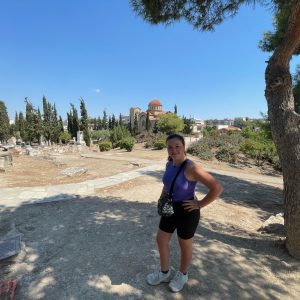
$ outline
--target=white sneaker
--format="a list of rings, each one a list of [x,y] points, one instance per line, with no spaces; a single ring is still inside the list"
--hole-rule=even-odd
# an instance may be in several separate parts
[[[147,275],[146,279],[148,284],[153,285],[157,285],[163,282],[169,282],[170,280],[170,276],[171,274],[170,269],[166,274],[162,272],[159,270],[156,271],[151,273]]]
[[[179,271],[178,271],[172,280],[170,281],[169,286],[171,290],[171,291],[175,292],[179,292],[184,286],[184,285],[188,280],[188,274],[185,275]]]

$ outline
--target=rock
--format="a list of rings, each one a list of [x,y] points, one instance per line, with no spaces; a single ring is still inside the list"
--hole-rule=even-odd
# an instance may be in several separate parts
[[[78,167],[72,167],[65,169],[60,172],[60,175],[64,177],[65,176],[70,176],[68,177],[75,176],[79,176],[87,172],[87,169],[86,168]]]
[[[261,226],[258,230],[259,231],[263,233],[268,233],[272,234],[285,235],[284,220],[283,213],[279,213],[268,218]]]

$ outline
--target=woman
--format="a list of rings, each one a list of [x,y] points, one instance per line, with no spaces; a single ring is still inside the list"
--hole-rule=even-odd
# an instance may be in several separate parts
[[[156,239],[160,256],[160,270],[154,272],[147,275],[147,282],[151,285],[157,285],[163,282],[169,282],[170,289],[174,292],[179,292],[188,280],[188,270],[192,257],[192,240],[200,219],[200,209],[211,203],[222,193],[223,189],[220,183],[213,177],[201,168],[201,166],[186,158],[185,145],[184,139],[181,135],[175,134],[168,136],[166,141],[169,158],[163,178],[164,190],[169,192],[173,179],[177,173],[182,163],[184,163],[183,167],[176,179],[173,190],[173,202],[174,214],[170,217],[161,217],[157,234]],[[177,235],[181,253],[180,269],[170,282],[171,273],[169,269],[169,243],[175,229],[177,229]],[[202,200],[195,200],[195,187],[197,182],[203,183],[210,190]]]

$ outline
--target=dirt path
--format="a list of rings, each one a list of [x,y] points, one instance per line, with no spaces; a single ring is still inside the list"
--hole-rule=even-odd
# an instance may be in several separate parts
[[[21,254],[16,258],[2,262],[0,274],[2,278],[18,278],[17,299],[188,299],[296,299],[300,297],[300,263],[287,255],[280,241],[281,236],[262,234],[257,231],[263,221],[271,215],[282,211],[282,185],[280,177],[260,175],[256,170],[239,170],[223,165],[205,163],[207,168],[223,183],[225,190],[221,198],[202,211],[201,223],[197,230],[195,237],[193,262],[190,271],[190,280],[182,292],[177,294],[171,294],[165,284],[152,288],[145,283],[145,275],[158,266],[158,255],[155,243],[155,234],[159,220],[156,211],[156,200],[160,192],[162,171],[157,171],[107,188],[99,189],[91,196],[82,196],[74,200],[59,202],[21,206],[17,208],[0,210],[0,225],[14,223],[18,231],[22,233],[24,248]],[[171,249],[172,271],[178,270],[179,251],[175,235],[172,240]],[[140,157],[138,152],[129,154],[144,159],[151,159],[151,152],[144,152]],[[166,154],[155,152],[155,160],[162,160]],[[206,190],[198,185],[197,193],[200,198]],[[110,173],[119,171],[111,168]]]

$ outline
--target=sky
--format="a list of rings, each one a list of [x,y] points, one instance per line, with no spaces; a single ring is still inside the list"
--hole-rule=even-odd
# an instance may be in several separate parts
[[[59,115],[65,119],[72,102],[79,111],[80,96],[84,99],[90,117],[102,117],[104,109],[110,115],[129,115],[129,107],[139,107],[142,111],[146,110],[149,102],[154,99],[160,100],[164,111],[173,111],[176,103],[179,115],[200,119],[245,117],[258,118],[261,112],[266,113],[267,107],[264,95],[264,73],[269,53],[264,53],[257,47],[264,31],[272,30],[272,10],[258,6],[243,6],[237,15],[216,27],[214,32],[202,32],[194,30],[191,25],[181,21],[168,26],[162,25],[150,25],[132,11],[128,0],[50,0],[46,1],[34,0],[0,0],[0,100],[5,102],[10,119],[14,118],[16,112],[25,111],[25,96],[36,107],[42,108],[42,97],[55,104]]]

